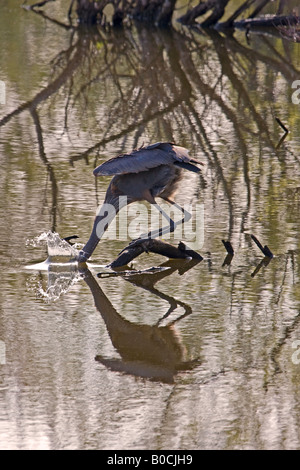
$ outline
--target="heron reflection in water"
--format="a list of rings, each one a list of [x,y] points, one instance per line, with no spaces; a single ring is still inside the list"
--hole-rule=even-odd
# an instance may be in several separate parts
[[[94,170],[94,176],[114,175],[107,190],[102,208],[112,206],[115,211],[100,210],[95,219],[91,235],[87,243],[79,253],[78,262],[84,262],[89,259],[107,228],[109,224],[122,207],[131,203],[144,200],[155,206],[167,221],[169,225],[143,235],[139,238],[153,238],[174,231],[177,225],[188,221],[191,215],[175,202],[173,198],[182,174],[182,168],[199,174],[200,170],[196,165],[202,163],[188,156],[188,149],[169,143],[163,143],[159,142],[133,151],[129,154],[120,155],[105,162]],[[156,202],[155,197],[159,197],[178,208],[183,214],[183,219],[175,223],[168,215]]]
[[[124,318],[113,306],[92,274],[87,268],[81,271],[84,280],[90,289],[94,299],[95,305],[105,323],[111,341],[120,358],[109,358],[98,354],[94,359],[110,370],[165,383],[174,383],[175,378],[178,373],[194,369],[202,362],[200,358],[189,359],[187,351],[181,341],[180,336],[174,327],[182,319],[193,313],[190,306],[157,289],[155,284],[178,270],[181,275],[196,265],[198,261],[192,260],[184,263],[173,260],[161,265],[167,268],[152,274],[126,276],[124,279],[138,288],[142,288],[169,303],[170,307],[163,317],[153,324],[134,323]],[[161,325],[178,307],[182,314],[165,325]]]
[[[156,284],[166,279],[177,272],[180,277],[198,264],[200,260],[169,260],[152,272],[141,274],[130,268],[125,271],[105,271],[105,276],[98,274],[99,278],[116,275],[129,282],[137,289],[133,298],[139,297],[138,288],[152,295],[169,305],[164,314],[158,316],[147,310],[147,303],[144,304],[144,313],[141,303],[133,303],[139,315],[143,313],[144,322],[134,322],[129,320],[118,311],[122,306],[116,309],[102,289],[100,284],[86,265],[82,264],[79,270],[76,263],[49,263],[48,272],[47,288],[44,293],[44,298],[48,301],[55,301],[67,292],[77,282],[83,279],[87,285],[93,297],[94,303],[104,322],[111,342],[119,357],[109,357],[99,354],[94,358],[100,363],[110,370],[165,383],[173,383],[177,374],[193,369],[201,363],[201,357],[191,357],[180,337],[180,330],[176,328],[179,323],[193,313],[190,305],[157,288]],[[41,296],[41,286],[39,282],[38,292]]]

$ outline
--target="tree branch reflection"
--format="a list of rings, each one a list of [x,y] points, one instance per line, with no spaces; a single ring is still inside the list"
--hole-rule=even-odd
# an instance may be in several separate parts
[[[116,154],[128,148],[129,139],[137,146],[142,144],[146,135],[149,141],[176,141],[190,148],[195,153],[201,153],[206,156],[209,168],[221,184],[221,192],[227,202],[228,220],[228,239],[232,235],[236,221],[236,211],[241,209],[233,199],[233,193],[238,192],[241,184],[238,166],[243,165],[243,188],[246,192],[240,228],[242,232],[248,218],[253,194],[253,186],[249,169],[249,155],[251,151],[251,136],[255,136],[273,151],[278,152],[278,135],[274,138],[272,107],[261,112],[262,103],[249,92],[255,78],[252,71],[262,65],[282,74],[288,80],[296,79],[299,72],[287,56],[283,57],[280,48],[280,40],[274,45],[265,39],[268,54],[240,43],[236,38],[222,35],[215,31],[200,35],[197,31],[153,30],[145,28],[122,30],[89,29],[73,28],[70,47],[65,51],[61,51],[52,63],[54,79],[30,100],[22,104],[1,119],[0,123],[2,127],[25,111],[29,111],[34,118],[36,130],[39,110],[56,107],[55,99],[60,91],[65,96],[63,130],[72,136],[77,136],[81,128],[97,129],[97,136],[89,146],[77,152],[72,149],[67,156],[71,165],[79,165],[82,160],[88,163],[89,156],[94,155],[96,165],[99,151],[110,144],[114,144]],[[218,150],[218,140],[222,138],[220,131],[221,125],[226,125],[231,141],[237,146],[239,154],[234,171],[229,175],[223,159],[223,150]],[[40,122],[38,141],[44,141],[43,131],[44,125]],[[199,179],[199,186],[202,190],[206,187],[204,180]],[[211,124],[214,115],[222,124]],[[57,187],[53,186],[53,202],[56,197]],[[247,113],[248,122],[240,118]],[[273,88],[276,84],[270,83],[268,87]],[[98,92],[102,96],[98,103]]]

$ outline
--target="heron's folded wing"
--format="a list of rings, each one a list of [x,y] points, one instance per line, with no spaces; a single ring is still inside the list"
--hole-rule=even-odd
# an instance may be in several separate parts
[[[163,143],[159,142],[133,151],[129,154],[126,154],[115,157],[105,162],[94,170],[94,176],[107,175],[116,175],[130,173],[137,173],[151,169],[161,165],[169,165],[178,162],[185,162],[202,163],[188,157],[188,150],[186,149],[167,142]]]
[[[115,175],[129,173],[137,173],[151,169],[160,165],[168,165],[174,163],[174,157],[171,152],[167,152],[159,148],[159,147],[151,149],[145,147],[128,154],[126,154],[115,157],[105,162],[95,169],[93,173],[97,176],[104,175]]]

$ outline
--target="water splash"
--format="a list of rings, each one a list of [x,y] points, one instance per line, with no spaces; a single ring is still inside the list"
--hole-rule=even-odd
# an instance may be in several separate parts
[[[74,264],[72,269],[70,264],[68,271],[65,267],[64,271],[61,266],[57,265],[53,266],[49,265],[48,276],[41,278],[40,274],[34,273],[27,281],[27,289],[35,293],[36,297],[41,299],[45,302],[49,303],[57,301],[62,295],[67,293],[71,288],[74,285],[81,280],[81,274],[76,270]]]
[[[34,247],[46,246],[48,254],[48,258],[41,262],[24,267],[30,270],[41,272],[47,272],[47,276],[43,279],[39,276],[34,276],[27,282],[27,288],[35,292],[37,296],[47,302],[52,302],[58,300],[62,294],[64,294],[76,283],[82,278],[78,270],[78,264],[76,260],[78,255],[78,251],[75,244],[71,245],[65,240],[60,237],[58,233],[49,231],[43,233],[31,240],[27,240],[26,245]]]
[[[71,245],[65,240],[60,237],[58,233],[49,231],[43,233],[31,240],[27,240],[26,244],[33,247],[37,247],[46,244],[49,257],[54,258],[59,257],[63,257],[76,258],[78,255],[78,251],[76,248],[76,244]]]

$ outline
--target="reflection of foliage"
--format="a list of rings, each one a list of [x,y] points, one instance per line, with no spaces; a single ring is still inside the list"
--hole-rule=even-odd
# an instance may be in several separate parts
[[[249,169],[249,154],[252,143],[248,141],[260,135],[264,137],[265,143],[281,158],[280,149],[276,150],[276,145],[280,137],[279,128],[275,121],[273,111],[268,104],[267,90],[274,90],[276,87],[269,75],[265,74],[266,86],[258,82],[254,71],[261,67],[278,73],[290,83],[297,78],[299,73],[290,60],[287,43],[283,43],[285,55],[281,52],[281,39],[275,45],[267,38],[262,39],[264,49],[257,51],[251,46],[242,44],[232,37],[224,37],[212,30],[203,37],[196,32],[152,31],[145,29],[108,31],[98,28],[88,32],[77,30],[68,49],[59,53],[53,61],[53,77],[51,82],[27,103],[22,104],[0,121],[2,126],[21,113],[29,111],[33,119],[39,143],[40,157],[47,168],[52,186],[53,202],[52,207],[53,231],[56,227],[57,187],[54,171],[47,158],[39,109],[49,100],[52,107],[60,89],[64,90],[64,130],[72,141],[79,132],[97,129],[97,140],[82,152],[70,158],[71,164],[96,154],[109,143],[116,142],[119,152],[143,144],[142,137],[146,132],[150,141],[166,140],[179,142],[190,147],[202,149],[214,170],[228,203],[230,231],[233,226],[234,205],[232,199],[234,181],[229,179],[226,168],[214,144],[216,139],[222,142],[222,129],[226,128],[238,149],[239,159],[234,163],[242,168],[243,184],[247,191],[245,218],[248,211],[252,195],[251,180]],[[262,87],[260,95],[250,92],[258,86]],[[186,129],[189,129],[189,143],[186,145]],[[218,117],[214,124],[211,119],[213,115]]]
[[[217,274],[208,262],[207,274],[193,282],[197,287],[185,285],[179,295],[183,299],[195,291],[200,292],[206,307],[221,313],[214,316],[219,329],[222,308],[230,305],[230,313],[236,320],[236,337],[249,347],[259,362],[261,353],[256,342],[259,322],[266,322],[266,344],[274,346],[272,361],[278,363],[279,355],[298,322],[292,323],[295,316],[294,304],[299,303],[299,251],[298,225],[300,161],[294,138],[277,148],[282,132],[274,117],[279,116],[289,129],[299,129],[299,113],[290,100],[290,84],[300,76],[293,59],[295,45],[281,37],[246,35],[229,36],[213,31],[180,30],[116,29],[95,28],[88,31],[70,27],[70,44],[52,60],[52,75],[47,85],[0,120],[1,133],[7,124],[27,113],[32,120],[32,127],[38,143],[38,154],[51,182],[52,203],[50,209],[53,230],[57,229],[57,210],[64,205],[60,190],[73,176],[61,176],[62,158],[69,158],[76,171],[71,190],[66,197],[68,202],[76,197],[76,191],[86,192],[84,163],[93,157],[89,171],[104,148],[105,158],[139,145],[160,140],[170,140],[184,145],[206,162],[206,182],[200,178],[194,188],[187,188],[189,196],[205,200],[205,209],[209,215],[206,222],[211,236],[207,248],[216,257],[214,250],[223,237],[231,240],[236,253],[231,272],[220,273],[220,257]],[[244,234],[250,227],[275,253],[286,252],[283,258],[277,256],[264,272],[264,268],[249,282],[250,273],[254,272],[253,249]],[[59,156],[52,150],[49,136],[61,135],[63,129],[68,150]],[[90,194],[78,200],[78,213],[73,221],[77,226],[88,223],[79,212],[92,203]],[[269,331],[282,338],[275,347]],[[280,327],[290,321],[293,329],[281,332]],[[294,232],[285,238],[284,230],[292,224]],[[241,264],[238,257],[242,247],[246,255]],[[249,324],[253,328],[247,337],[243,336]],[[284,304],[286,310],[285,315],[277,314]],[[231,301],[222,303],[224,293]],[[291,251],[287,251],[291,238],[293,246]],[[34,150],[29,156],[34,161]],[[250,315],[256,320],[250,323]]]
[[[132,19],[160,26],[166,26],[171,23],[175,10],[178,5],[177,0],[101,0],[97,1],[87,0],[71,0],[68,11],[68,17],[71,22],[72,12],[76,2],[76,13],[78,20],[81,24],[93,25],[98,24],[104,25],[109,24],[116,26],[123,24],[125,20]],[[194,25],[199,17],[207,16],[200,24],[203,28],[215,26],[224,17],[226,8],[229,4],[235,9],[226,19],[222,24],[222,28],[232,28],[236,26],[243,26],[247,28],[259,26],[264,26],[272,27],[276,25],[287,26],[299,24],[299,18],[292,14],[292,10],[288,12],[288,16],[279,16],[282,12],[285,1],[278,0],[277,15],[260,19],[258,26],[255,19],[264,9],[270,2],[270,0],[246,0],[236,8],[235,3],[229,0],[206,0],[190,7],[179,19],[182,24],[189,25]],[[56,0],[45,0],[34,4],[29,8],[34,9]],[[237,19],[246,11],[249,11],[249,15],[244,25],[244,20],[237,23]],[[108,9],[110,12],[109,19],[107,15]],[[250,7],[254,8],[250,12]]]

